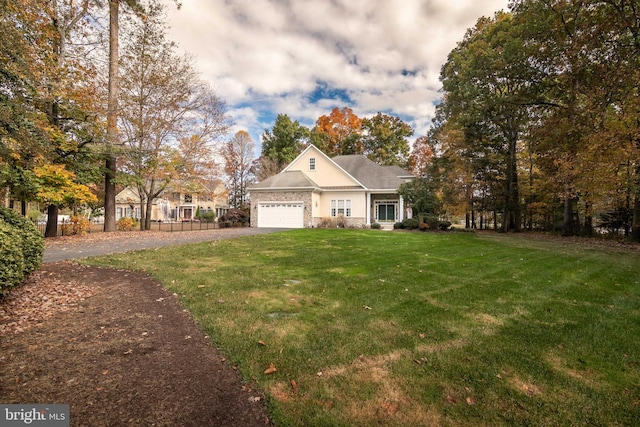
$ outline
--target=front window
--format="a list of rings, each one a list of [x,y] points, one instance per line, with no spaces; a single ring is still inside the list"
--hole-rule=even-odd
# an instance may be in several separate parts
[[[193,201],[193,196],[190,194],[185,194],[184,197],[184,203],[192,203]]]
[[[314,158],[310,158],[309,161],[309,170],[311,171],[315,171],[316,165],[316,159]]]
[[[331,201],[331,216],[336,217],[341,215],[347,217],[351,217],[351,200],[346,199],[335,199]]]

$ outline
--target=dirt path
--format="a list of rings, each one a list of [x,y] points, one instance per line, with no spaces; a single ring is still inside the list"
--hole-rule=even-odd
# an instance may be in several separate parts
[[[248,384],[243,384],[238,374],[196,326],[188,313],[179,304],[176,296],[170,294],[146,274],[83,266],[69,262],[58,262],[43,265],[26,283],[0,302],[0,403],[69,403],[72,426],[262,426],[270,422],[263,397]]]

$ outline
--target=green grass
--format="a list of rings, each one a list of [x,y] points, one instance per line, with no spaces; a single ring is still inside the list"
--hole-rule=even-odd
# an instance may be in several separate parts
[[[456,233],[410,233],[363,230],[295,230],[281,233],[117,255],[89,261],[96,264],[146,270],[179,296],[186,308],[248,382],[253,382],[266,393],[276,425],[322,426],[343,425],[541,426],[638,425],[640,414],[640,262],[639,253],[569,246],[563,243],[509,236]],[[272,363],[278,371],[268,376],[262,372]]]

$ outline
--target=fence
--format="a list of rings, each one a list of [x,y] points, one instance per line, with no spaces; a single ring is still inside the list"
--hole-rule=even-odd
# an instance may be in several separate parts
[[[151,231],[177,232],[182,231],[197,231],[215,229],[219,228],[216,222],[187,221],[183,221],[181,222],[151,222],[150,232]],[[91,233],[99,233],[104,231],[104,224],[101,222],[92,222],[88,232]],[[69,221],[62,221],[58,223],[58,236],[70,235],[64,233],[65,228],[64,225],[69,224]],[[35,223],[42,235],[45,235],[46,226],[45,222],[40,221]],[[139,230],[139,224],[134,230]]]

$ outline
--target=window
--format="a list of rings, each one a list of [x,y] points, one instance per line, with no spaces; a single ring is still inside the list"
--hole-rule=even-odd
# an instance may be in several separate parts
[[[331,216],[336,217],[342,215],[346,217],[351,217],[351,200],[333,199],[335,200],[331,200]]]
[[[185,194],[184,197],[184,203],[192,203],[193,201],[193,196],[190,194]]]
[[[310,158],[309,161],[309,170],[311,171],[315,171],[316,167],[316,159],[314,158]]]

